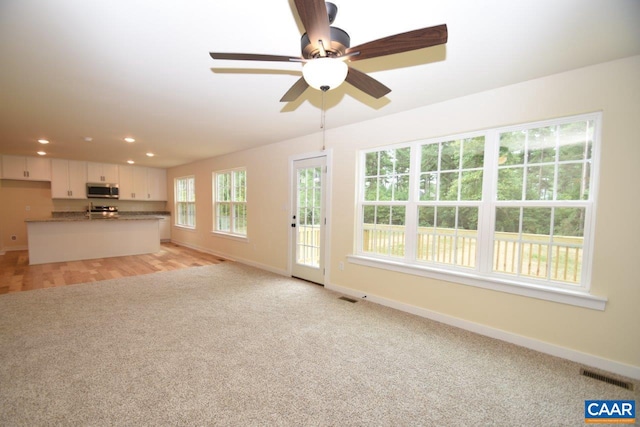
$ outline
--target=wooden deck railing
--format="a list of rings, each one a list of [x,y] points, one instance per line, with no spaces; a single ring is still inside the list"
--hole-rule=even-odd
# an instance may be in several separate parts
[[[510,274],[562,281],[572,283],[579,283],[583,252],[583,239],[578,237],[553,236],[553,242],[549,243],[549,236],[532,234],[523,234],[520,239],[517,233],[497,232],[494,237],[493,271]],[[416,254],[417,260],[436,262],[471,268],[476,268],[477,252],[477,232],[472,230],[458,230],[456,235],[455,229],[439,229],[420,227],[418,231]],[[404,256],[406,243],[404,229],[400,226],[378,226],[364,228],[362,247],[364,252],[368,252],[400,257]]]

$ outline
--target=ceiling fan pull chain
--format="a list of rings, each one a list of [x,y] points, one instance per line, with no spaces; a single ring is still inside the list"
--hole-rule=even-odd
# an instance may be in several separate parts
[[[325,144],[326,122],[326,117],[325,102],[325,98],[326,90],[322,90],[322,94],[321,113],[321,118],[322,140],[322,151],[326,150],[325,149]]]

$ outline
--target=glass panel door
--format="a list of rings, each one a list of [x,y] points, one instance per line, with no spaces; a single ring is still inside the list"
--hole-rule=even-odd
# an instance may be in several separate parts
[[[325,157],[294,161],[294,187],[292,192],[293,196],[292,241],[293,246],[292,275],[307,280],[320,284],[324,284],[324,255],[323,251],[325,223],[324,202],[325,167],[326,161]]]

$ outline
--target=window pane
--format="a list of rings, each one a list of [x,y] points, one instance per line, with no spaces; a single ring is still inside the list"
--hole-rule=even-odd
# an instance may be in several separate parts
[[[437,209],[436,226],[439,228],[448,228],[450,229],[455,228],[456,220],[456,207],[438,207]]]
[[[464,139],[463,152],[463,161],[462,168],[466,169],[475,168],[479,168],[483,167],[484,161],[484,137],[477,137],[465,140]]]
[[[377,178],[366,178],[364,183],[365,187],[365,200],[370,201],[374,201],[378,199],[377,190],[378,187],[377,182]]]
[[[419,207],[418,213],[419,223],[416,256],[418,260],[457,265],[466,268],[476,268],[476,250],[478,234],[478,207]],[[432,227],[435,219],[436,227]]]
[[[217,203],[217,210],[216,215],[217,225],[216,229],[219,231],[231,231],[230,226],[231,219],[230,216],[230,204],[226,203]]]
[[[523,174],[524,168],[518,167],[512,167],[510,168],[499,168],[498,174],[497,200],[522,200],[523,192]]]
[[[573,283],[579,283],[581,279],[581,274],[583,258],[584,228],[585,216],[586,212],[584,208],[557,208],[554,212],[554,227],[553,244],[551,252],[551,279],[564,282]]]
[[[498,232],[515,233],[519,233],[520,229],[520,208],[496,208],[496,219],[495,230]]]
[[[364,206],[363,209],[363,222],[366,224],[375,224],[376,207],[374,206]]]
[[[429,144],[427,145],[423,145],[421,151],[421,171],[426,172],[437,171],[438,169],[439,148],[439,144]]]
[[[419,227],[424,227],[433,228],[435,225],[435,207],[423,206],[418,208]]]
[[[557,200],[584,200],[588,199],[589,188],[590,170],[588,163],[570,163],[568,164],[562,164],[558,165],[558,189]]]
[[[520,251],[520,226],[521,208],[496,208],[496,223],[494,235],[493,260],[492,264],[493,271],[510,274],[518,274]]]
[[[403,257],[405,252],[405,206],[364,206],[364,212],[365,224],[367,224],[363,229],[363,241],[362,243],[363,251],[398,257]]]
[[[365,176],[376,176],[378,173],[378,162],[379,152],[372,152],[365,155]]]
[[[382,177],[378,179],[378,200],[383,201],[389,201],[393,200],[392,188],[394,177]]]
[[[437,189],[438,173],[431,173],[429,174],[422,174],[420,178],[420,200],[436,200],[437,192],[436,194]]]
[[[523,208],[522,232],[524,233],[548,236],[550,235],[551,221],[551,208]]]
[[[561,238],[564,236],[578,237],[582,238],[584,236],[585,214],[585,208],[556,208],[554,212],[554,240],[557,238]]]
[[[394,187],[394,191],[393,200],[400,201],[407,201],[409,198],[409,175],[400,175],[396,177]]]
[[[473,170],[471,171],[463,171],[461,174],[461,189],[460,200],[482,200],[483,170]]]
[[[396,150],[396,156],[395,173],[404,174],[408,173],[410,169],[410,147],[400,149]]]
[[[475,268],[476,264],[476,253],[478,234],[478,208],[472,207],[461,207],[458,211],[457,233],[456,248],[456,265],[469,268]]]
[[[225,173],[223,174],[217,174],[217,200],[225,202],[231,200],[231,177],[229,173]]]
[[[555,146],[556,142],[557,126],[547,127],[527,130],[528,142],[527,159],[528,163],[534,163],[555,162]]]
[[[440,174],[439,200],[458,200],[458,172],[446,172]]]
[[[572,123],[564,124],[560,126],[559,149],[559,161],[576,160],[587,160],[591,158],[592,145],[593,141],[593,129],[594,131],[593,121],[584,121]]]
[[[434,254],[435,248],[434,244],[435,240],[435,207],[425,206],[418,207],[418,225],[417,248],[416,259],[423,261],[432,261],[435,256]]]
[[[395,150],[387,150],[379,152],[380,156],[380,164],[379,168],[378,175],[392,175],[394,171]]]
[[[526,131],[519,130],[521,131],[508,132],[500,134],[500,144],[498,164],[502,166],[515,165],[522,165],[524,162]]]
[[[527,168],[527,179],[526,200],[553,200],[554,180],[554,175],[555,167],[552,165],[547,165],[545,166],[535,166]]]
[[[458,214],[458,220],[457,224],[459,229],[470,230],[478,231],[478,208],[474,207],[460,207]]]
[[[442,143],[441,154],[441,163],[440,170],[454,170],[460,167],[460,141],[449,141]]]
[[[233,207],[234,216],[233,221],[233,228],[234,226],[233,232],[239,234],[246,235],[247,228],[246,213],[246,204],[235,204]]]
[[[246,201],[246,182],[245,184],[246,172],[244,171],[235,171],[233,177],[234,185],[234,189],[233,200],[238,202],[242,202]]]

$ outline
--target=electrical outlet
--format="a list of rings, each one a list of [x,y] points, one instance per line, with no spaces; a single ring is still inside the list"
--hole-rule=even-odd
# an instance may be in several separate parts
[[[339,262],[339,270],[343,271],[344,269],[344,262]]]
[[[25,210],[28,211],[30,211],[30,206],[25,206]]]

